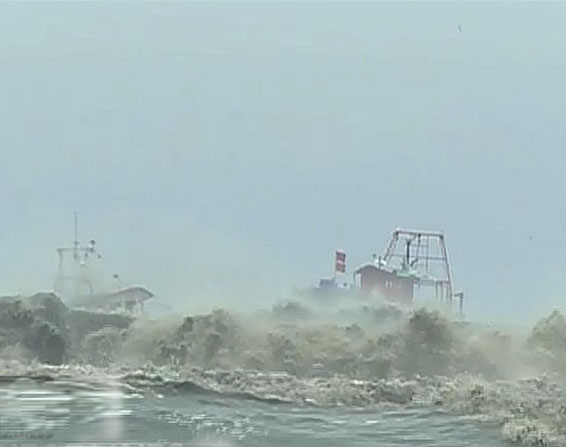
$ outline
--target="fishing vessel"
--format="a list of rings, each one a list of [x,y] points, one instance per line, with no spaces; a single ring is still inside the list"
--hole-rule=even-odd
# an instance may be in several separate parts
[[[94,266],[102,257],[96,246],[96,241],[92,239],[85,245],[80,243],[78,233],[78,214],[74,213],[74,240],[71,246],[57,248],[58,262],[58,269],[53,289],[70,308],[107,312],[124,313],[133,316],[141,316],[144,311],[144,304],[155,296],[148,288],[138,285],[123,285],[118,274],[113,274],[110,279],[101,276]]]
[[[416,230],[398,228],[393,231],[382,255],[373,254],[371,261],[363,263],[354,269],[351,281],[346,281],[346,252],[336,249],[333,277],[321,279],[314,293],[322,297],[352,295],[362,299],[378,299],[405,306],[412,306],[416,300],[434,299],[444,306],[462,313],[464,296],[463,292],[454,292],[453,276],[444,233],[438,231]]]

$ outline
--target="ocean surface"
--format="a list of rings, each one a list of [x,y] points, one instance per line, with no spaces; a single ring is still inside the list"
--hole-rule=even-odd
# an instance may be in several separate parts
[[[177,443],[200,446],[403,446],[409,445],[446,446],[493,446],[512,445],[502,438],[499,428],[495,423],[468,416],[455,416],[434,405],[384,403],[367,407],[346,406],[320,407],[310,405],[260,400],[236,396],[224,396],[190,389],[161,393],[139,393],[131,388],[125,390],[122,384],[102,380],[97,383],[63,379],[59,380],[43,376],[32,378],[5,377],[0,386],[0,444],[5,445],[25,444],[46,445],[73,443]]]
[[[84,337],[76,347],[70,362],[57,366],[46,365],[16,346],[7,345],[0,353],[0,445],[37,445],[138,443],[161,445],[173,443],[200,446],[396,446],[400,445],[459,446],[492,446],[513,445],[566,447],[566,317],[556,311],[524,331],[508,334],[489,326],[452,321],[435,311],[423,309],[406,312],[388,308],[350,308],[335,315],[320,314],[306,318],[296,305],[280,310],[246,317],[222,309],[208,314],[168,320],[139,320],[126,332],[110,325]]]

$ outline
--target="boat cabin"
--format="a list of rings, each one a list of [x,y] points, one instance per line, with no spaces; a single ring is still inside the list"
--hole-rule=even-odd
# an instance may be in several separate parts
[[[405,275],[395,271],[391,271],[373,264],[365,264],[357,269],[354,273],[355,277],[355,282],[359,284],[360,289],[363,295],[368,296],[380,296],[389,301],[405,304],[412,304],[414,297],[414,288],[416,280],[414,276],[410,275]]]

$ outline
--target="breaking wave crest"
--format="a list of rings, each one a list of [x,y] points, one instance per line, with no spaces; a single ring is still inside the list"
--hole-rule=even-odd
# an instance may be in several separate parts
[[[566,368],[566,319],[557,311],[540,321],[530,332],[507,334],[489,327],[455,321],[429,310],[406,311],[392,307],[349,307],[333,313],[316,312],[299,303],[285,303],[268,312],[241,314],[222,309],[203,315],[155,320],[138,320],[126,329],[106,325],[75,341],[75,354],[66,365],[50,366],[33,359],[22,362],[15,347],[0,362],[0,373],[6,381],[21,377],[54,381],[69,380],[98,387],[110,378],[125,393],[130,395],[185,393],[280,404],[328,406],[376,407],[386,405],[404,405],[433,406],[440,410],[498,424],[507,439],[527,445],[566,445],[566,392],[561,378]]]

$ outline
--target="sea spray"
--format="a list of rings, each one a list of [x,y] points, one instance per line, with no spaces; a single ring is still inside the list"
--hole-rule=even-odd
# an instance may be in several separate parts
[[[12,303],[5,307],[4,343],[0,371],[4,382],[24,377],[28,379],[103,387],[105,383],[117,383],[125,395],[197,393],[280,404],[323,407],[334,406],[377,408],[387,405],[433,406],[444,411],[498,424],[507,439],[527,445],[566,445],[566,400],[562,379],[565,369],[566,319],[557,311],[541,321],[529,332],[508,334],[489,326],[450,320],[438,312],[424,309],[409,311],[385,306],[351,305],[344,309],[317,311],[299,306],[279,306],[270,311],[237,313],[222,308],[208,314],[158,319],[141,319],[123,326],[109,324],[113,319],[106,315],[75,315],[81,321],[92,321],[94,330],[73,338],[77,331],[62,332],[71,347],[66,364],[57,367],[44,364],[32,348],[16,341],[25,334],[25,320],[35,325],[48,315],[43,308]],[[49,323],[56,327],[55,315],[51,315]]]

